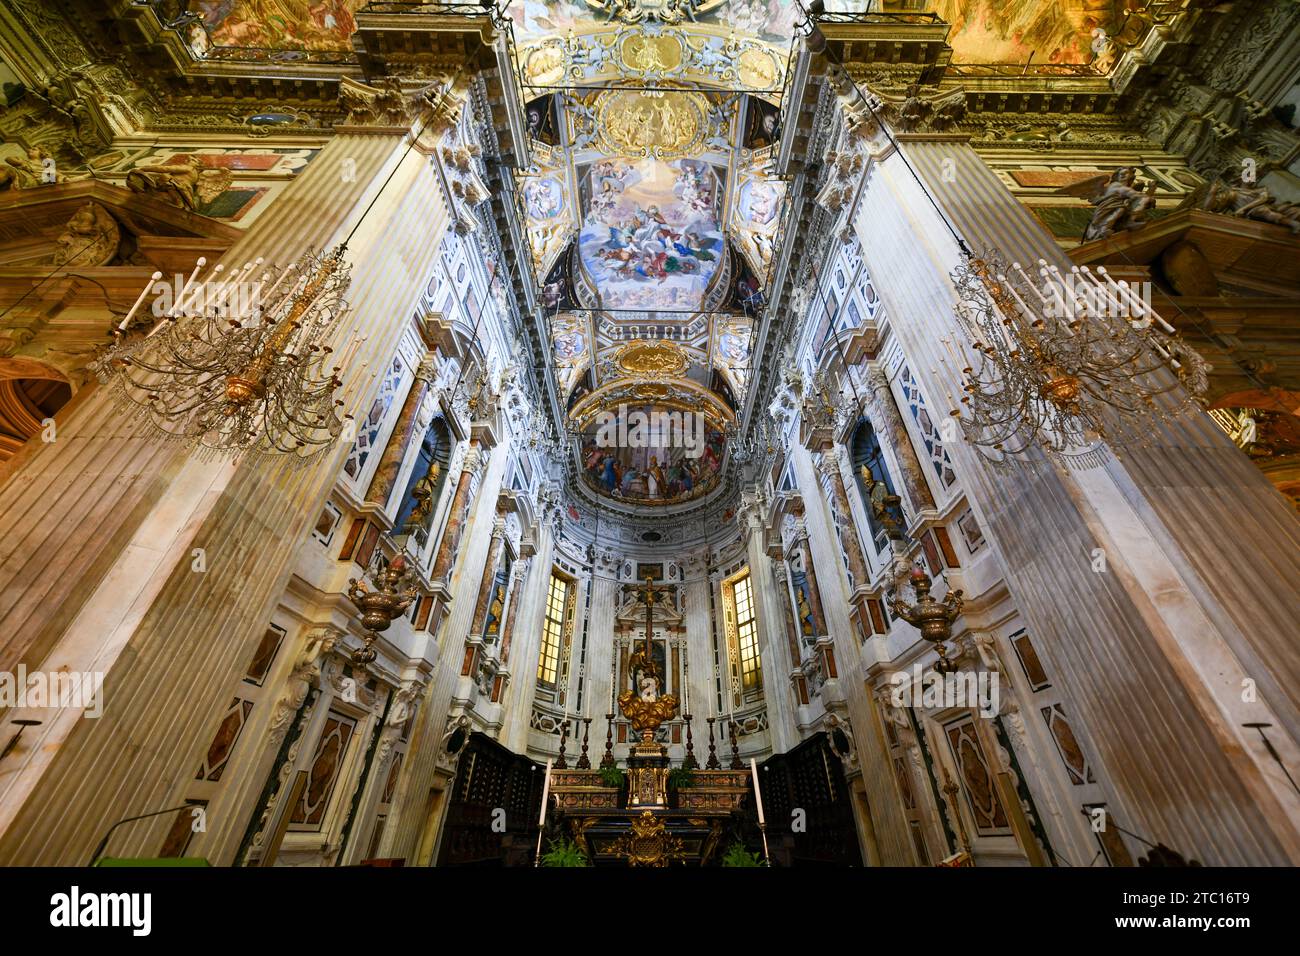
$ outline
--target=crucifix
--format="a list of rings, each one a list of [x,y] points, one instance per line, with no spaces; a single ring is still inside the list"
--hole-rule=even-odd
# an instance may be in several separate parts
[[[652,637],[655,596],[657,592],[670,592],[671,588],[665,585],[655,585],[653,577],[647,574],[644,589],[637,590],[646,604],[646,619],[644,643],[643,647],[634,652],[629,661],[629,670],[633,678],[635,691],[642,700],[653,701],[663,688],[665,677],[654,662]]]

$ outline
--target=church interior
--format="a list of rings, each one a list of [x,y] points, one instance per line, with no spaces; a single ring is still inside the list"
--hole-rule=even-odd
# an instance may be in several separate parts
[[[0,863],[6,866],[417,867],[1249,867],[1300,865],[1300,3],[1289,0],[474,0],[0,0]]]

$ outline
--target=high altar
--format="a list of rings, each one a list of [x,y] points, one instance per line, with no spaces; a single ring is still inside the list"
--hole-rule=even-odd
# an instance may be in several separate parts
[[[553,770],[552,782],[559,818],[594,863],[664,866],[676,863],[705,865],[713,858],[729,821],[740,813],[750,798],[750,774],[742,769],[717,769],[716,756],[711,755],[708,769],[698,769],[691,745],[680,769],[689,773],[689,783],[670,788],[671,764],[667,747],[655,738],[663,724],[678,715],[680,700],[667,691],[667,673],[657,661],[653,642],[655,609],[669,589],[648,579],[636,594],[644,616],[644,632],[626,661],[627,686],[617,698],[618,708],[639,738],[632,743],[627,756],[624,787],[607,784],[605,771],[617,768],[610,743],[600,769]]]

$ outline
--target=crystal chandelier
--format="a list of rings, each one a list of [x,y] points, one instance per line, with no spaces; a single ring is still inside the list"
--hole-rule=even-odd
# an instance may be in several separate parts
[[[1076,468],[1094,467],[1105,461],[1106,445],[1143,444],[1151,439],[1156,423],[1176,418],[1204,389],[1209,368],[1127,284],[1114,281],[1102,266],[1094,273],[1086,267],[1073,267],[1068,275],[1039,259],[1038,283],[1016,262],[1008,267],[993,253],[964,262],[951,276],[962,301],[957,310],[979,358],[970,362],[962,342],[960,359],[947,339],[943,340],[962,372],[964,397],[951,413],[984,458],[1000,464],[1026,459],[1032,447],[1040,447],[1050,458]]]
[[[131,319],[162,274],[156,272],[116,332],[117,342],[90,366],[119,402],[129,407],[164,438],[183,441],[214,454],[289,455],[304,461],[333,442],[342,429],[335,392],[342,383],[337,374],[355,349],[331,370],[326,367],[333,349],[323,342],[348,306],[342,297],[350,282],[349,267],[343,260],[344,244],[327,254],[308,251],[284,270],[262,270],[262,259],[247,263],[231,277],[223,277],[221,264],[203,281],[195,281],[207,261],[201,257],[175,301],[149,335],[124,342]]]
[[[724,430],[729,456],[737,463],[743,465],[753,464],[760,471],[768,466],[775,458],[782,445],[782,438],[779,431],[768,418],[761,418],[749,431],[742,431],[737,420],[732,420],[725,425]]]

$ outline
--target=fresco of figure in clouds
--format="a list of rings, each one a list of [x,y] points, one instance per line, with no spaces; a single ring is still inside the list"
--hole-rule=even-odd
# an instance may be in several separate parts
[[[725,242],[717,220],[718,180],[713,168],[704,162],[679,160],[669,163],[648,159],[639,161],[609,160],[592,166],[586,186],[588,212],[579,242],[582,265],[595,283],[605,308],[697,308],[716,272]]]

